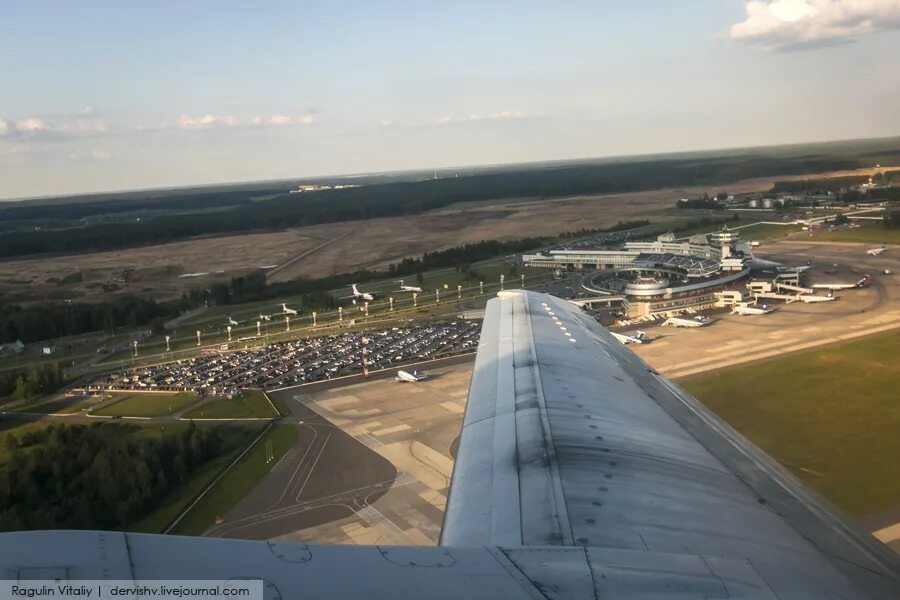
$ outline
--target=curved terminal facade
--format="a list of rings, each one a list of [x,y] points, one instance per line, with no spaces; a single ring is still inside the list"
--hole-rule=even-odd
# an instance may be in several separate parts
[[[686,242],[675,242],[673,234],[666,234],[651,242],[629,242],[616,249],[556,249],[536,254],[522,255],[526,266],[554,268],[569,271],[589,271],[582,280],[582,287],[600,298],[614,296],[619,297],[629,317],[674,313],[690,309],[708,308],[716,304],[716,293],[733,286],[750,274],[753,257],[749,244],[741,241],[737,233],[726,228],[708,236],[697,236]]]

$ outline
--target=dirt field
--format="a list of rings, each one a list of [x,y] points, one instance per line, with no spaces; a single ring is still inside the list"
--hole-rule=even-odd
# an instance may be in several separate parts
[[[160,299],[180,296],[183,290],[226,280],[261,266],[280,265],[271,274],[270,281],[285,281],[301,276],[319,277],[361,268],[376,267],[413,255],[488,239],[508,240],[612,225],[619,221],[636,219],[671,220],[676,199],[718,190],[707,187],[690,187],[622,194],[585,196],[543,201],[501,202],[465,209],[446,209],[419,215],[320,225],[270,233],[217,237],[127,250],[71,256],[0,262],[0,293],[13,302],[71,298],[95,300],[117,294],[136,293]],[[792,176],[748,180],[717,187],[732,192],[764,191],[770,189],[775,179],[798,179]],[[815,177],[869,173],[872,169],[827,173]],[[81,281],[62,282],[67,277],[77,279],[80,273]],[[189,273],[206,273],[196,277],[181,277]]]

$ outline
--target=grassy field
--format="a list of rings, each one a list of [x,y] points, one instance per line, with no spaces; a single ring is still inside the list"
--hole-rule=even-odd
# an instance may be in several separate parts
[[[14,409],[15,412],[50,414],[73,414],[89,408],[98,404],[100,400],[96,397],[90,397],[78,396],[76,397],[66,397],[53,400],[48,402],[44,401],[21,406]]]
[[[188,392],[169,394],[133,394],[125,395],[100,409],[94,411],[93,414],[101,416],[157,417],[171,414],[182,409],[198,400],[198,395]]]
[[[189,480],[173,490],[163,499],[159,508],[138,521],[129,525],[128,530],[132,531],[150,533],[161,533],[214,478],[225,467],[257,436],[262,426],[222,426],[219,430],[226,446],[231,450],[209,462],[191,476]]]
[[[245,394],[238,399],[218,398],[187,413],[185,417],[197,419],[253,418],[269,418],[278,416],[264,395],[261,391],[254,391]]]
[[[742,240],[756,241],[781,239],[788,236],[789,234],[801,231],[801,227],[794,225],[782,225],[764,224],[760,223],[736,230]]]
[[[224,515],[238,503],[277,464],[280,459],[297,441],[297,429],[292,425],[276,425],[233,467],[178,525],[171,533],[179,535],[199,535],[215,524],[216,517]],[[270,440],[274,459],[270,462],[266,463],[266,444]]]
[[[897,399],[900,376],[900,330],[746,366],[726,369],[713,373],[685,379],[678,383],[804,481],[851,515],[860,516],[900,504],[900,478],[896,477],[896,462],[900,452],[900,404]]]
[[[900,229],[888,229],[879,224],[857,228],[826,232],[816,232],[811,240],[815,241],[854,242],[876,245],[881,244],[900,244]]]

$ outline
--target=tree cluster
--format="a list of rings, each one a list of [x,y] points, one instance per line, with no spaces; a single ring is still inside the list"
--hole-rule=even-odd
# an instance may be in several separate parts
[[[7,371],[0,373],[0,397],[4,400],[30,400],[51,393],[63,385],[64,381],[62,371],[58,363],[52,363],[32,367],[26,370],[16,371]]]
[[[193,423],[185,431],[165,433],[157,437],[128,435],[127,427],[116,425],[66,426],[56,425],[18,437],[6,432],[4,442],[12,457],[0,469],[0,531],[43,529],[123,529],[156,508],[169,491],[183,482],[196,470],[220,453],[223,443],[216,429],[195,427]]]

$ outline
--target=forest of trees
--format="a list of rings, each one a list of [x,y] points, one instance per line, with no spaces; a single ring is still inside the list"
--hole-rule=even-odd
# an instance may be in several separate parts
[[[3,442],[12,457],[0,467],[0,531],[44,529],[123,529],[159,506],[167,494],[208,461],[229,450],[216,428],[198,428],[192,423],[186,430],[166,432],[158,436],[131,435],[128,426],[105,424],[86,426],[55,425],[19,436],[6,432]]]
[[[0,340],[29,342],[57,338],[95,331],[114,332],[121,327],[132,328],[147,325],[157,318],[174,317],[189,306],[183,300],[161,303],[148,299],[127,296],[100,303],[57,303],[41,304],[25,307],[14,304],[0,303]]]
[[[63,385],[64,379],[59,363],[46,363],[39,366],[34,366],[30,368],[16,371],[5,371],[0,374],[0,401],[15,400],[28,400],[42,396],[54,391]]]
[[[746,178],[785,173],[819,172],[860,166],[858,160],[811,155],[789,158],[750,154],[704,158],[663,159],[519,169],[453,178],[363,186],[355,188],[288,194],[211,213],[171,214],[124,223],[102,223],[56,230],[49,236],[46,231],[11,231],[0,237],[0,256],[20,256],[41,253],[69,253],[163,243],[199,235],[223,234],[255,230],[269,230],[323,223],[422,213],[462,202],[528,197],[542,198],[594,193],[620,193],[676,186],[710,185]],[[260,192],[243,192],[255,196]]]

